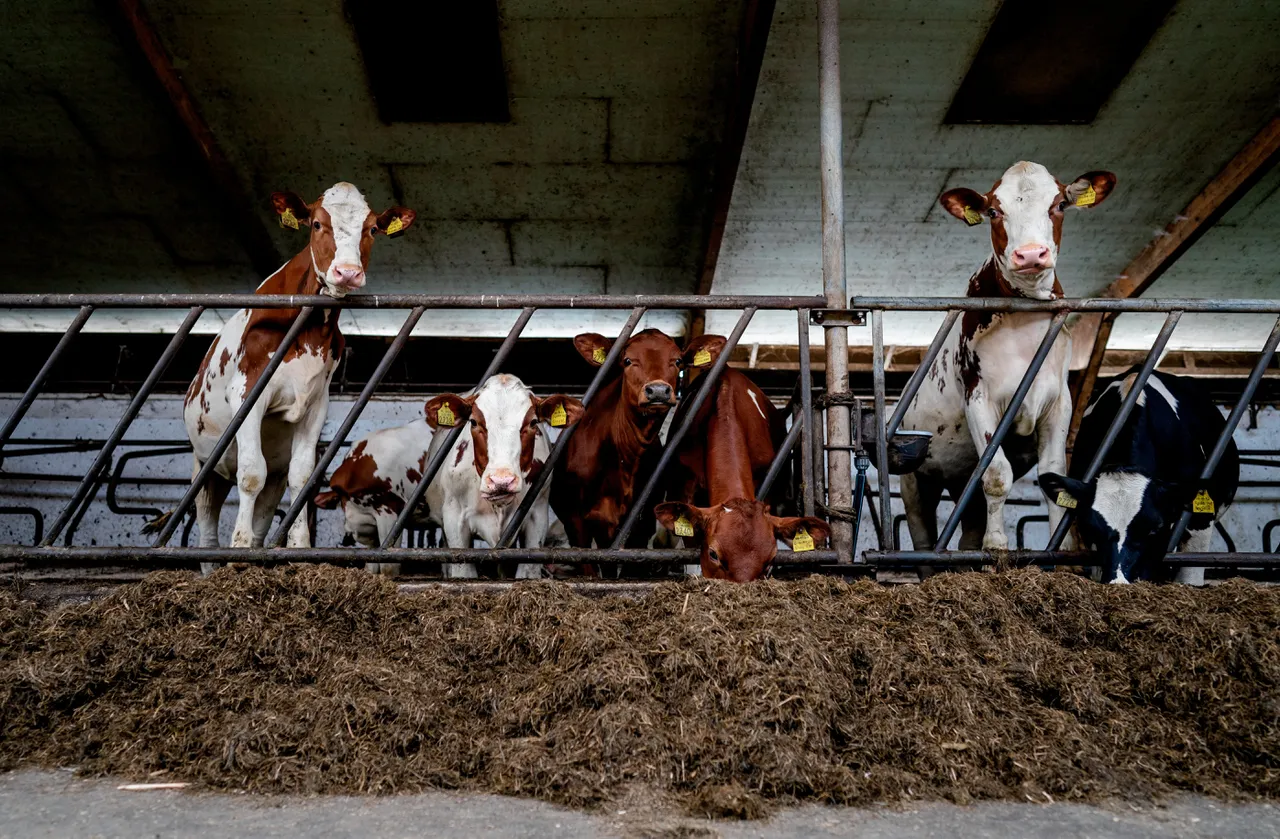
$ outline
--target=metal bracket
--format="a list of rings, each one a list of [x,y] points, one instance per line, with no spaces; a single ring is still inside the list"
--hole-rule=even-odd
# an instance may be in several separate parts
[[[811,309],[810,314],[810,320],[812,324],[828,327],[858,327],[865,326],[867,322],[867,310],[853,309]]]

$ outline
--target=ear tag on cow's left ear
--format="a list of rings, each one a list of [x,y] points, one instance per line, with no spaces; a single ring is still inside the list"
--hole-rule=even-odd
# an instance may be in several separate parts
[[[605,362],[607,355],[604,349],[600,347],[593,348],[592,358],[595,363],[602,364]]]
[[[457,422],[455,414],[447,403],[443,403],[438,409],[437,418],[438,425],[445,427],[453,427]]]
[[[699,349],[694,355],[692,365],[695,367],[702,367],[710,364],[712,359],[709,350],[705,349]]]
[[[291,209],[286,207],[283,212],[279,215],[279,222],[281,227],[287,227],[295,230],[299,229],[299,223]]]
[[[675,520],[674,527],[674,532],[677,536],[686,537],[690,537],[694,536],[694,529],[692,524],[686,516],[682,514]]]
[[[975,226],[981,224],[982,218],[980,214],[971,207],[967,206],[964,209],[964,221],[970,226]]]
[[[1216,508],[1212,499],[1206,490],[1201,489],[1192,501],[1192,509],[1193,513],[1214,513]]]
[[[386,235],[393,236],[400,232],[404,229],[404,224],[401,218],[397,216],[386,226],[385,231]]]
[[[1078,196],[1075,202],[1075,206],[1080,207],[1085,207],[1090,206],[1096,203],[1097,197],[1094,187],[1090,184],[1081,195]]]
[[[802,552],[813,551],[815,547],[813,538],[805,528],[802,527],[797,529],[793,537],[792,546],[793,552]]]
[[[553,427],[564,427],[567,423],[567,413],[562,403],[556,405],[552,411],[549,420],[549,424]]]
[[[1076,509],[1078,505],[1077,501],[1074,497],[1064,490],[1060,490],[1058,494],[1055,502],[1058,506],[1069,509]]]

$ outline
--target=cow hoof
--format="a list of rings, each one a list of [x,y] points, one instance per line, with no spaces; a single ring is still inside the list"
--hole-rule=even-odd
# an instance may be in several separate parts
[[[1008,538],[1003,534],[996,535],[988,534],[983,541],[983,548],[986,550],[998,550],[1003,551],[1008,549]]]
[[[201,575],[206,576],[211,574],[215,571],[223,567],[224,563],[210,562],[200,562]]]
[[[365,563],[364,569],[367,573],[376,574],[381,574],[381,563]]]

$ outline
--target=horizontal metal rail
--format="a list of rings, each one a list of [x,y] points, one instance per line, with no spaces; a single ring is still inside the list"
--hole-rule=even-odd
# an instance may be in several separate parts
[[[923,312],[956,310],[1003,313],[1014,312],[1067,312],[1166,313],[1175,309],[1185,313],[1280,314],[1280,300],[1240,299],[1137,298],[1114,299],[1108,298],[1064,298],[1056,300],[1034,300],[1026,298],[986,297],[851,297],[850,308],[854,310],[909,311]]]
[[[924,565],[939,567],[1010,563],[1016,566],[1037,565],[1075,565],[1085,567],[1102,567],[1091,551],[997,551],[974,550],[945,552],[923,551],[866,551],[866,563],[882,567],[906,567]],[[1268,568],[1280,568],[1280,556],[1245,552],[1207,552],[1203,553],[1173,553],[1166,556],[1163,563],[1170,566]]]
[[[187,308],[198,306],[209,308],[293,309],[301,307],[344,309],[409,309],[420,307],[431,309],[587,309],[628,310],[636,308],[734,310],[746,308],[792,310],[802,308],[824,308],[826,299],[821,296],[690,295],[434,295],[408,294],[360,294],[338,299],[322,295],[194,294],[92,294],[0,294],[0,308],[75,308],[88,306],[96,308]]]

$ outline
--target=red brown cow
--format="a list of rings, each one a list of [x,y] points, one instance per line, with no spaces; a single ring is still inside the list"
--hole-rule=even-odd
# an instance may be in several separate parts
[[[556,469],[551,494],[551,507],[564,523],[570,544],[576,547],[609,547],[632,505],[635,492],[649,480],[661,452],[659,433],[669,409],[675,406],[679,373],[685,361],[675,342],[659,330],[648,329],[631,336],[619,358],[614,376],[605,383],[587,408]],[[574,338],[575,347],[587,362],[598,367],[604,362],[614,340],[595,333],[583,333]],[[628,546],[643,547],[649,536],[637,526],[628,538]]]
[[[681,442],[666,482],[668,502],[657,506],[657,518],[664,527],[702,546],[701,570],[704,576],[745,582],[760,577],[776,555],[778,538],[790,543],[802,527],[816,543],[829,536],[829,525],[815,517],[778,517],[770,514],[770,505],[755,499],[755,488],[763,478],[786,435],[785,417],[744,373],[726,367]],[[711,365],[726,343],[722,336],[704,335],[691,342],[684,355],[689,360],[687,389],[691,390],[703,370]],[[673,420],[673,426],[683,420],[688,402],[682,404]]]

